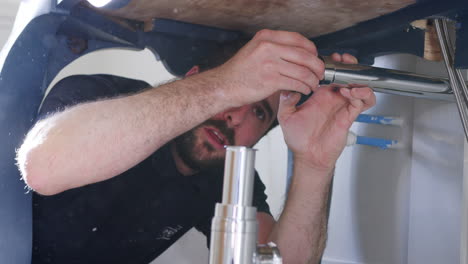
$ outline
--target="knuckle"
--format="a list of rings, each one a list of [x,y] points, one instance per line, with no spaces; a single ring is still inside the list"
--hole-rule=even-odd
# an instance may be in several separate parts
[[[315,88],[316,86],[317,88],[319,84],[319,80],[314,76],[312,76],[309,80],[308,82],[311,86]]]
[[[320,67],[320,68],[324,70],[325,68],[325,62],[320,59],[318,59]]]
[[[291,87],[295,90],[300,92],[306,94],[308,93],[309,89],[306,85],[299,81],[294,80],[291,85]]]
[[[316,51],[317,51],[317,47],[315,43],[315,42],[312,41],[308,39],[307,40],[310,44],[315,50]]]
[[[302,80],[308,80],[312,78],[313,77],[313,73],[312,73],[307,69],[305,67],[301,67],[298,71],[298,77]]]
[[[316,72],[315,72],[318,78],[321,79],[324,77],[325,71],[325,66],[324,62],[318,59],[317,62],[316,67],[315,65]]]
[[[258,45],[256,50],[261,53],[266,52],[270,52],[273,48],[274,44],[268,41],[262,40],[264,41],[260,41]]]
[[[268,60],[267,60],[263,63],[261,68],[262,68],[264,72],[273,72],[275,70],[276,66],[276,65],[275,61],[274,61],[270,59]]]
[[[309,53],[304,49],[298,48],[300,49],[296,49],[297,55],[298,58],[302,61],[310,61],[310,53]]]
[[[305,37],[299,33],[297,32],[290,32],[291,36],[294,40],[299,42],[304,41]]]
[[[255,38],[261,38],[259,39],[266,38],[271,35],[272,31],[268,29],[263,29],[259,31],[255,34]]]
[[[315,64],[318,70],[322,72],[323,71],[325,70],[325,63],[321,60],[317,58],[316,60],[316,64]]]
[[[261,69],[260,67],[259,77],[263,80],[267,81],[267,82],[271,81],[275,81],[276,65],[276,63],[272,60],[268,60],[263,63]]]
[[[275,45],[274,43],[267,41],[261,41],[255,49],[254,48],[253,55],[256,57],[257,61],[265,61],[273,57],[278,57],[274,55],[278,52],[274,51],[276,50]]]

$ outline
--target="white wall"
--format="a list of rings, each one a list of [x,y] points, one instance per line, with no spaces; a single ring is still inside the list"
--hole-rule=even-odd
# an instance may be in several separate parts
[[[425,100],[418,100],[414,108],[413,157],[411,199],[408,246],[408,263],[459,263],[460,255],[461,209],[463,178],[463,163],[464,153],[463,146],[466,141],[457,109],[454,103],[440,102],[433,102]],[[423,67],[430,72],[438,71],[437,67]],[[417,67],[422,67],[421,63],[417,60]]]
[[[14,20],[21,0],[1,0],[0,7],[0,49],[3,47],[7,40],[13,26]]]
[[[408,206],[411,168],[412,114],[413,98],[398,96],[377,94],[377,106],[365,113],[392,116],[398,116],[404,119],[406,123],[403,127],[397,127],[354,123],[352,130],[359,135],[397,140],[403,143],[404,148],[383,150],[373,147],[355,145],[345,149],[337,164],[336,169],[329,226],[329,238],[324,257],[324,264],[353,263],[405,263],[407,243],[407,232]]]

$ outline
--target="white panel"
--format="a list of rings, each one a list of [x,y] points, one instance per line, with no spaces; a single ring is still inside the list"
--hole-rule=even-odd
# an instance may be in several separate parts
[[[1,0],[0,7],[0,50],[2,49],[7,40],[9,36],[14,23],[14,21],[18,8],[20,1],[21,0]]]
[[[402,115],[407,123],[398,131],[361,125],[353,126],[358,134],[369,133],[373,136],[396,136],[406,141],[408,148],[403,151],[379,151],[355,147],[346,150],[338,162],[330,223],[329,239],[324,263],[406,263],[411,264],[426,263],[459,263],[461,214],[463,158],[463,149],[464,137],[455,103],[428,100],[391,97],[379,95],[377,106],[371,111],[378,114]],[[395,68],[443,77],[445,73],[443,64],[426,62],[407,55],[394,55],[376,60],[380,67]]]
[[[413,163],[412,172],[410,210],[408,248],[408,264],[428,263],[458,263],[460,258],[461,206],[462,195],[463,151],[464,137],[456,105],[452,103],[419,99],[415,102],[413,141]],[[447,74],[443,63],[426,63],[419,59],[415,62],[417,70],[428,74],[443,76]]]
[[[423,263],[427,264],[448,263],[459,263],[460,228],[462,191],[463,157],[463,148],[464,136],[455,104],[451,103],[423,100],[418,100],[415,107],[415,114],[413,144],[413,163],[411,189],[411,207],[409,229],[409,245],[408,264]]]
[[[0,50],[2,49],[7,40],[10,33],[10,30],[6,30],[2,28],[0,28]]]
[[[2,1],[0,4],[0,18],[8,19],[9,23],[11,23],[12,24],[17,11],[19,5],[21,1],[22,0],[2,0]]]
[[[468,264],[468,144],[465,140],[464,147],[464,154],[463,177],[463,189],[462,212],[461,221],[460,248],[460,264]]]
[[[412,103],[414,99],[409,97],[378,94],[378,105],[366,113],[393,116],[399,116],[405,120],[405,124],[401,127],[364,124],[355,123],[351,129],[359,135],[398,140],[404,144],[405,148],[383,150],[373,147],[355,145],[346,148],[337,164],[334,182],[332,204],[329,225],[329,237],[324,257],[324,263],[389,263],[404,263],[406,259],[408,206],[411,159]]]
[[[258,149],[256,157],[256,168],[259,173],[260,177],[266,186],[266,193],[268,197],[267,201],[270,207],[272,214],[276,220],[281,213],[283,208],[285,198],[287,173],[287,147],[283,139],[283,135],[280,127],[279,126],[272,130],[255,145],[254,148]]]
[[[464,146],[464,154],[463,177],[463,190],[462,211],[461,223],[460,254],[460,264],[468,264],[468,143],[465,139]],[[468,79],[468,71],[465,71],[465,79]]]

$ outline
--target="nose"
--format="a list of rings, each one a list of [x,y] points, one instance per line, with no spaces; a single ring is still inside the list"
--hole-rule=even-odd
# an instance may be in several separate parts
[[[227,123],[228,127],[236,127],[243,123],[245,120],[248,114],[248,112],[250,108],[247,104],[246,106],[228,109],[229,110],[225,111],[223,116]]]

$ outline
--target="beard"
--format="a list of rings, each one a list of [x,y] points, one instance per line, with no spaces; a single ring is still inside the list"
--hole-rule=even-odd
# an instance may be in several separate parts
[[[190,168],[196,171],[211,169],[221,168],[224,166],[225,150],[221,151],[219,149],[215,149],[209,142],[203,141],[197,136],[197,132],[199,132],[202,127],[207,126],[215,127],[217,129],[225,136],[226,141],[226,145],[233,144],[234,142],[234,132],[232,129],[228,128],[226,122],[222,120],[208,120],[200,125],[188,131],[174,139],[175,150],[183,162]]]

